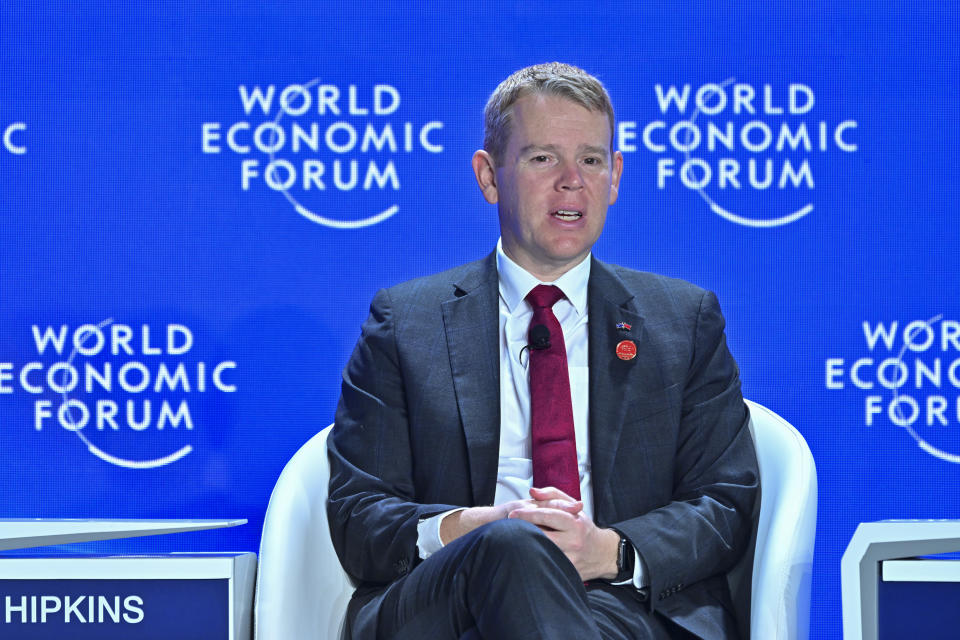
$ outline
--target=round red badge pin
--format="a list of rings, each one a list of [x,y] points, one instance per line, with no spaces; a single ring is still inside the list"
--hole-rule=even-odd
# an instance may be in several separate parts
[[[630,340],[623,340],[616,345],[616,356],[622,360],[628,361],[633,359],[637,353],[637,348],[634,342]]]

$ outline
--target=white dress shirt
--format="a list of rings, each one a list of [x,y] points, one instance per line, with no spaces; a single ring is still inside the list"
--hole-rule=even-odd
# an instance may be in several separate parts
[[[520,354],[528,344],[528,332],[533,310],[524,297],[539,284],[551,284],[561,289],[566,297],[554,304],[553,311],[562,328],[568,364],[581,494],[585,514],[592,519],[593,509],[588,428],[589,402],[587,286],[590,270],[590,260],[586,259],[551,283],[543,283],[523,269],[504,254],[498,243],[497,260],[499,279],[500,373],[500,444],[495,504],[529,498],[533,480],[528,355],[529,351]]]
[[[593,505],[588,426],[589,406],[588,317],[587,296],[591,262],[589,256],[552,283],[541,282],[507,256],[498,240],[496,255],[499,285],[500,399],[500,436],[497,481],[494,504],[530,498],[529,490],[533,485],[533,473],[530,430],[530,400],[527,352],[521,353],[528,344],[528,330],[533,311],[525,297],[536,285],[547,284],[559,287],[565,296],[552,307],[563,331],[568,363],[581,495],[584,513],[593,520]],[[424,559],[444,546],[440,538],[440,521],[458,508],[419,522],[417,544],[420,557]],[[637,553],[633,582],[639,589],[642,585],[642,566]]]

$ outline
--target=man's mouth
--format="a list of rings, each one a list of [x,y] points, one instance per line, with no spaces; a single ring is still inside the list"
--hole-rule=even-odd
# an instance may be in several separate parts
[[[583,214],[579,211],[563,209],[559,209],[551,214],[556,218],[562,221],[571,222],[575,221],[582,217]]]

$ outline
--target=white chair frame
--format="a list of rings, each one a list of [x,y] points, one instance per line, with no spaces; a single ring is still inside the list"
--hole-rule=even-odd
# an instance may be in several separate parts
[[[778,415],[759,404],[747,401],[751,415],[750,427],[758,457],[762,489],[752,544],[753,550],[727,575],[744,627],[749,612],[750,637],[756,640],[807,640],[809,632],[810,591],[817,502],[817,481],[813,458],[802,435]],[[326,442],[330,429],[324,429],[301,447],[284,468],[270,498],[261,539],[255,608],[255,637],[260,640],[340,639],[347,606],[355,585],[341,567],[330,540],[326,511],[329,471]]]

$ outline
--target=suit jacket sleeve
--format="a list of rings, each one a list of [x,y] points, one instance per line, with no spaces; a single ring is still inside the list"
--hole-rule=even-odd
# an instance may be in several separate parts
[[[689,586],[728,570],[744,552],[751,530],[753,507],[759,485],[757,465],[748,423],[748,413],[741,394],[738,369],[726,346],[723,319],[715,295],[705,291],[701,297],[693,332],[693,347],[686,378],[671,385],[679,392],[679,412],[674,412],[675,453],[672,465],[673,486],[672,495],[667,503],[644,514],[613,525],[629,538],[642,558],[648,571],[650,589],[649,608],[671,609],[671,597]]]
[[[331,470],[330,492],[327,506],[332,539],[343,566],[354,578],[369,583],[388,583],[410,571],[419,560],[416,548],[418,520],[459,506],[447,504],[420,504],[415,501],[413,466],[404,383],[396,337],[396,320],[389,293],[383,289],[375,297],[357,345],[343,373],[341,397],[328,447]]]

